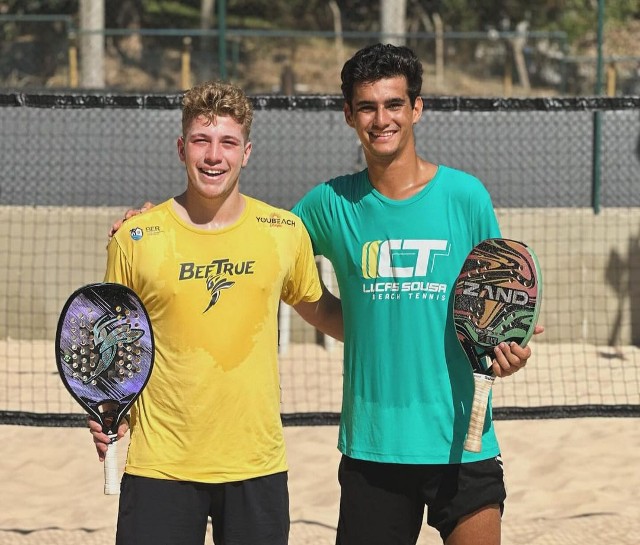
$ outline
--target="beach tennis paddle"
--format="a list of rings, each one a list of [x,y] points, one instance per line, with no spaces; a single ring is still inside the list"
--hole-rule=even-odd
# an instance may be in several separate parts
[[[103,432],[111,438],[104,461],[105,481],[105,494],[117,494],[119,490],[116,441],[118,425],[146,385],[152,371],[154,358],[154,342],[152,329],[146,309],[134,291],[124,285],[113,283],[97,283],[84,286],[74,292],[66,301],[58,321],[55,345],[57,366],[62,381],[72,396],[91,417],[102,425]]]
[[[533,250],[524,243],[508,239],[495,238],[484,240],[473,248],[466,258],[456,281],[453,313],[457,337],[470,362],[474,379],[474,394],[468,431],[464,447],[467,451],[480,452],[488,400],[495,377],[490,366],[494,347],[503,342],[514,342],[524,347],[532,337],[540,310],[542,290],[542,279],[537,258]]]

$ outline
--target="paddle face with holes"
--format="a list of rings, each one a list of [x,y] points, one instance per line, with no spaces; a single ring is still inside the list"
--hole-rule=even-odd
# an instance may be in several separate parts
[[[466,258],[456,282],[453,313],[457,336],[470,362],[474,375],[475,392],[471,415],[471,422],[464,449],[478,452],[481,447],[481,439],[489,395],[494,377],[490,369],[485,363],[487,357],[491,357],[494,348],[501,342],[515,342],[524,347],[532,336],[539,314],[541,299],[541,276],[537,258],[534,252],[522,242],[506,239],[487,239],[475,246]]]
[[[85,286],[74,292],[66,302],[59,318],[56,336],[56,361],[60,377],[69,392],[90,416],[102,425],[103,432],[115,439],[119,422],[143,390],[151,374],[154,358],[154,344],[152,328],[145,308],[135,293],[126,286],[112,283],[100,283]],[[110,464],[115,455],[113,442],[107,453]],[[105,473],[108,465],[105,460]]]

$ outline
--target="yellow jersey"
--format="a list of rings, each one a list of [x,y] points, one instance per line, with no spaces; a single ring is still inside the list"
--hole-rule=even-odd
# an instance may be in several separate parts
[[[292,305],[303,301],[312,302],[320,298],[322,290],[309,237],[301,221],[289,211],[276,208],[244,195],[246,206],[238,222],[217,231],[203,230],[187,224],[177,214],[171,199],[125,222],[109,243],[106,281],[127,285],[139,295],[148,312],[155,337],[155,363],[149,382],[132,409],[130,443],[125,471],[130,474],[154,478],[211,483],[234,482],[287,470],[280,410],[280,387],[277,357],[278,330],[277,313],[280,300]]]

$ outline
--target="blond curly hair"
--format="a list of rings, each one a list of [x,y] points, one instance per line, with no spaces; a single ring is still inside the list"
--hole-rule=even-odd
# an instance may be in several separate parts
[[[182,102],[182,130],[184,136],[192,121],[201,115],[212,123],[217,116],[229,116],[242,126],[245,139],[249,140],[251,126],[253,118],[253,107],[242,89],[235,85],[229,83],[217,81],[209,81],[194,86],[184,94]]]

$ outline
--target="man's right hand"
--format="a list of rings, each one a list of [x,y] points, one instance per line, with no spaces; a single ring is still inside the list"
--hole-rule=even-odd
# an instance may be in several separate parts
[[[93,437],[93,441],[100,461],[104,462],[107,450],[111,440],[109,436],[103,432],[101,424],[89,418],[88,421],[88,425],[90,432]],[[118,426],[116,440],[120,440],[126,434],[129,429],[129,423],[126,417],[122,419]]]
[[[108,234],[109,240],[115,234],[122,225],[124,221],[134,216],[144,212],[150,209],[155,205],[147,201],[141,208],[137,209],[128,209],[122,218],[118,220],[112,225],[110,230]]]

